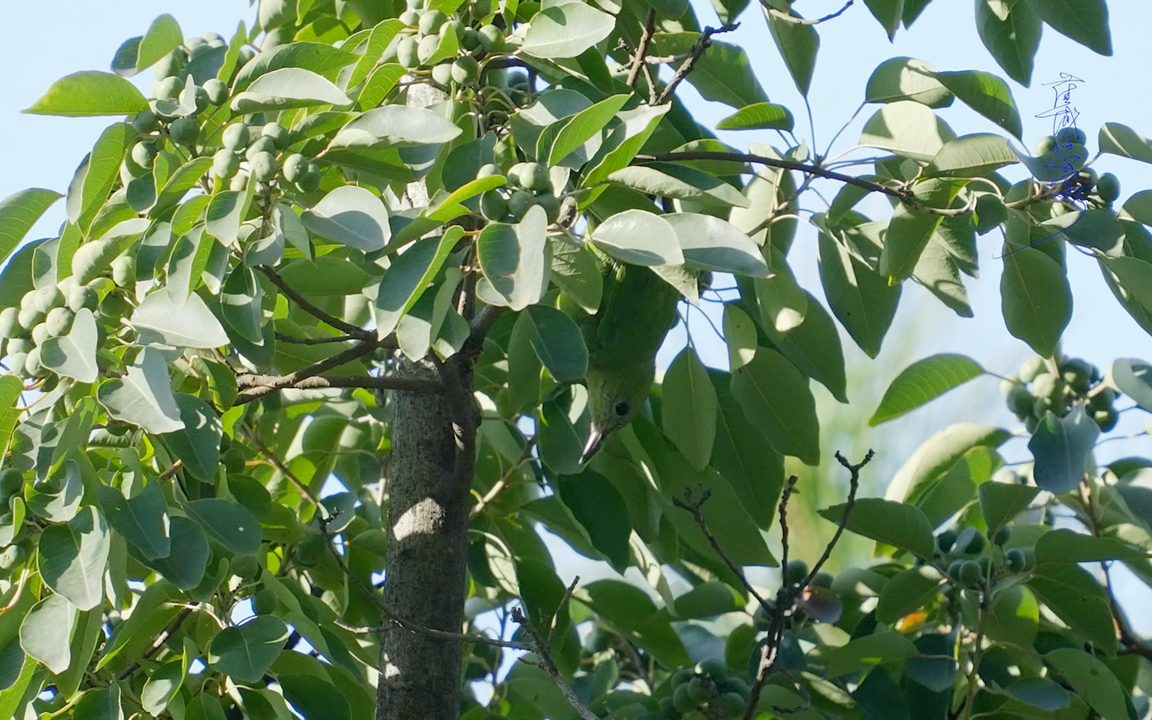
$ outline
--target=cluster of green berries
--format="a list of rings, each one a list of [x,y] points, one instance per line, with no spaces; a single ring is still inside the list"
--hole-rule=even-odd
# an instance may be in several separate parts
[[[3,345],[3,353],[7,358],[7,367],[16,374],[35,379],[47,377],[51,372],[41,363],[41,348],[46,340],[66,335],[71,331],[75,314],[82,309],[97,310],[99,295],[97,288],[98,280],[86,285],[80,285],[72,275],[56,285],[45,286],[28,292],[22,297],[19,306],[6,308],[0,312],[0,341]]]
[[[480,209],[483,216],[491,222],[519,222],[532,206],[540,206],[545,212],[549,224],[556,222],[560,215],[561,203],[554,193],[547,168],[539,163],[522,162],[514,165],[507,172],[508,185],[504,188],[490,190],[481,196]],[[499,168],[494,164],[485,164],[479,171],[477,177],[481,178],[499,174]]]
[[[682,669],[673,674],[669,681],[670,695],[659,699],[660,715],[652,717],[673,720],[702,720],[725,717],[730,718],[740,717],[750,695],[750,687],[743,678],[729,675],[726,664],[717,660],[707,660],[691,668]]]
[[[1094,207],[1110,207],[1113,202],[1118,199],[1121,190],[1118,178],[1113,173],[1105,173],[1100,175],[1090,168],[1085,168],[1079,172],[1074,182],[1083,187],[1088,194],[1088,200]],[[1056,136],[1049,136],[1039,139],[1034,147],[1036,157],[1042,157],[1057,150],[1058,141]],[[1075,144],[1069,154],[1076,154],[1081,153],[1080,158],[1086,156],[1087,150],[1082,144]],[[1066,207],[1057,202],[1055,214],[1062,214],[1067,211]]]
[[[505,39],[504,31],[491,24],[476,29],[465,25],[461,20],[449,17],[439,10],[424,10],[411,5],[398,17],[406,26],[396,46],[396,59],[399,64],[410,71],[430,70],[433,81],[442,86],[459,85],[469,85],[476,82],[480,75],[479,59],[490,53],[498,53],[504,49]],[[453,34],[462,53],[457,57],[441,59],[433,64],[433,59],[447,34]]]
[[[961,587],[969,589],[980,589],[990,576],[994,579],[1002,574],[1016,574],[1030,569],[1035,562],[1023,549],[1015,548],[1004,551],[1002,547],[1010,541],[1012,533],[1011,527],[1006,525],[998,529],[990,538],[974,527],[968,526],[958,530],[950,529],[937,536],[937,558],[950,559],[946,572],[948,576]]]
[[[810,573],[810,567],[806,561],[799,559],[788,560],[783,572],[784,582],[795,590],[802,590],[806,588],[800,586]],[[768,607],[758,604],[753,614],[753,623],[755,628],[759,630],[766,630],[769,626],[771,621],[770,614],[775,610],[775,601],[770,599],[767,601]],[[806,587],[831,589],[835,579],[831,573],[820,571],[814,575]]]
[[[1023,363],[1017,375],[1006,378],[1000,386],[1009,410],[1019,419],[1024,421],[1027,432],[1034,432],[1049,410],[1061,418],[1078,402],[1084,403],[1086,410],[1102,431],[1110,431],[1116,424],[1119,416],[1113,406],[1117,395],[1113,389],[1100,383],[1101,377],[1099,369],[1083,360],[1076,358],[1067,359],[1061,362],[1049,361],[1039,356],[1034,356]]]
[[[313,192],[320,186],[321,172],[318,166],[301,153],[284,154],[291,140],[290,132],[278,122],[268,122],[257,128],[243,122],[235,122],[224,129],[221,138],[223,147],[213,155],[213,174],[222,180],[230,180],[230,189],[239,190],[245,187],[250,176],[263,183],[272,183],[278,176],[301,192]],[[247,167],[242,171],[241,166],[243,162]]]

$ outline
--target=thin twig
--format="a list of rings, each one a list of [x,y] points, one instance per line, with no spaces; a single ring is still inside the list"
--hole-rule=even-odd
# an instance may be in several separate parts
[[[628,75],[626,83],[630,88],[634,88],[639,76],[641,69],[644,65],[654,31],[656,16],[656,11],[654,7],[650,7],[647,16],[642,35]]]
[[[148,659],[157,653],[165,644],[172,634],[176,632],[199,603],[193,601],[183,608],[160,633],[149,647],[141,656],[140,660],[134,661],[116,676],[116,680],[125,680],[141,667],[141,662]]]
[[[362,342],[314,364],[283,376],[258,375],[244,374],[237,377],[237,387],[246,390],[238,395],[234,404],[238,405],[249,402],[274,391],[286,388],[301,387],[300,382],[374,352],[377,346],[375,342]],[[365,375],[364,382],[369,380]]]
[[[274,269],[265,265],[258,265],[257,269],[263,273],[286,296],[295,302],[299,307],[323,322],[356,338],[363,339],[375,339],[375,333],[346,322],[317,307],[288,285]]]
[[[678,86],[691,72],[712,43],[711,39],[713,35],[732,31],[738,28],[741,23],[732,23],[717,28],[706,27],[701,36],[693,46],[684,62],[679,66],[670,82],[657,97],[653,105],[660,105],[670,100]]]
[[[528,439],[522,452],[516,463],[508,470],[470,510],[470,520],[480,514],[502,491],[513,474],[530,459],[537,440],[535,436]]]
[[[804,19],[778,10],[769,6],[762,0],[762,5],[767,13],[771,16],[784,22],[799,25],[816,25],[833,19],[839,16],[849,9],[854,4],[854,0],[847,0],[846,4],[839,10],[830,14],[817,19]]]
[[[512,611],[512,618],[523,627],[529,638],[529,644],[531,651],[540,659],[540,666],[556,686],[565,699],[577,712],[583,720],[601,720],[578,697],[567,682],[562,677],[538,629],[534,627],[519,607],[514,607]]]
[[[309,345],[313,345],[344,342],[360,339],[359,337],[351,335],[330,336],[311,338],[303,338],[276,332],[274,337],[279,341],[294,344]]]
[[[861,469],[870,462],[874,455],[874,451],[870,449],[860,463],[854,465],[849,463],[838,451],[835,456],[839,463],[850,471],[850,486],[845,509],[834,535],[819,559],[812,567],[808,575],[802,583],[802,587],[807,586],[815,577],[829,558],[845,529],[856,500],[856,496],[859,486],[859,474]]]

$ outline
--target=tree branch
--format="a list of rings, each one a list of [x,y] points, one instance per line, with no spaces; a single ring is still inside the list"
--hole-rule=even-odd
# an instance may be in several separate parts
[[[534,627],[519,607],[513,607],[512,612],[512,618],[523,627],[529,638],[529,646],[531,650],[540,660],[540,666],[556,686],[565,699],[577,712],[583,720],[601,720],[576,695],[570,686],[562,677],[538,629]]]
[[[142,654],[140,660],[134,661],[117,675],[116,680],[121,681],[127,679],[141,667],[141,662],[148,659],[157,653],[165,644],[172,634],[176,632],[199,603],[192,601],[179,612],[173,619],[157,636],[151,645]]]
[[[287,375],[279,376],[241,374],[237,378],[237,387],[246,390],[238,395],[235,404],[244,404],[276,390],[291,388],[304,387],[301,382],[369,354],[377,348],[377,342],[362,342],[337,354]],[[314,384],[310,387],[339,387],[331,384],[331,379],[319,378],[314,383],[325,382],[329,384]],[[346,385],[350,387],[360,387],[361,385]],[[365,387],[375,387],[375,385],[362,385]],[[363,380],[368,381],[368,375]],[[379,381],[388,378],[378,378]]]
[[[654,31],[656,16],[656,11],[654,7],[650,7],[647,16],[642,35],[640,40],[627,78],[626,83],[630,88],[634,88],[639,76],[642,67],[644,66],[646,57]]]
[[[805,19],[789,14],[768,6],[766,2],[762,0],[761,4],[767,14],[782,21],[798,25],[816,25],[833,19],[839,16],[849,9],[854,4],[854,0],[847,0],[846,4],[839,10],[830,14],[817,19]]]
[[[312,345],[345,342],[360,339],[356,336],[350,335],[330,336],[326,337],[306,338],[297,337],[278,332],[275,332],[275,340],[293,344]]]
[[[356,338],[366,340],[375,339],[375,333],[346,322],[317,307],[288,285],[274,269],[265,265],[257,265],[257,269],[261,272],[289,298],[295,302],[299,307],[323,322]]]
[[[691,49],[688,56],[676,71],[670,82],[657,97],[653,105],[660,105],[670,100],[678,86],[690,73],[711,44],[712,35],[734,31],[741,23],[733,23],[718,28],[706,27],[701,36]]]

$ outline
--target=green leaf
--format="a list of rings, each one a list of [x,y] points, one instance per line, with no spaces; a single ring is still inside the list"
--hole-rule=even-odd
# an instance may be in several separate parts
[[[583,378],[587,367],[588,355],[580,329],[569,316],[551,307],[531,304],[517,320],[517,325],[522,325],[530,345],[553,379],[560,383],[569,383]]]
[[[333,77],[337,70],[358,60],[358,56],[327,43],[311,42],[295,42],[278,46],[268,51],[258,53],[255,57],[241,68],[233,84],[233,92],[237,93],[246,89],[259,77],[267,73],[286,67],[297,67],[306,69],[326,77]]]
[[[685,212],[666,215],[662,218],[673,227],[686,264],[699,268],[760,278],[766,278],[771,274],[757,245],[748,236],[726,221],[709,215]]]
[[[1104,56],[1111,56],[1112,51],[1107,8],[1103,0],[1052,0],[1048,3],[1041,0],[1028,0],[1028,4],[1042,20],[1058,32]]]
[[[542,10],[533,16],[520,49],[527,55],[548,59],[574,58],[608,37],[615,26],[615,17],[582,3],[567,3],[552,6]]]
[[[574,423],[577,418],[573,417],[575,408],[564,409],[553,399],[541,403],[537,420],[541,461],[557,474],[564,475],[580,474],[583,470],[580,460],[583,448],[587,441],[587,432],[580,432]],[[526,383],[528,392],[536,391],[539,386],[540,365],[525,367],[528,363],[516,362],[521,358],[517,355],[510,355],[510,361],[517,373],[524,372],[527,377]],[[520,407],[518,388],[511,382],[509,395],[517,399],[512,401]],[[516,347],[518,328],[514,328],[511,347]]]
[[[1108,599],[1105,591],[1089,572],[1072,563],[1048,563],[1036,567],[1027,583],[1029,589],[1063,621],[1070,627],[1084,633],[1095,645],[1097,649],[1107,654],[1114,654],[1116,646],[1115,629]]]
[[[149,432],[160,434],[184,429],[184,425],[180,418],[180,412],[171,391],[169,373],[163,358],[158,350],[145,348],[134,365],[128,367],[125,377],[103,383],[98,389],[97,399],[112,417],[140,427]]]
[[[239,263],[231,272],[221,288],[221,313],[228,326],[243,338],[257,345],[263,345],[262,321],[263,317],[262,306],[263,290],[258,282],[252,269]]]
[[[381,282],[375,305],[375,314],[378,336],[383,337],[393,332],[400,321],[418,301],[442,267],[449,253],[463,234],[462,228],[454,227],[441,236],[418,240],[393,259],[392,265],[387,269]]]
[[[80,468],[75,460],[69,459],[57,470],[49,475],[48,482],[35,485],[28,490],[27,501],[28,509],[33,513],[54,522],[66,522],[74,518],[79,509],[84,489]]]
[[[1120,123],[1104,123],[1099,132],[1098,141],[1100,152],[1113,154],[1152,164],[1152,142],[1134,130]]]
[[[785,106],[764,102],[745,106],[733,114],[717,122],[715,126],[717,130],[756,130],[771,129],[792,130],[794,122],[791,112]]]
[[[62,196],[58,193],[51,190],[32,188],[15,193],[0,201],[0,261],[8,257],[17,247],[31,228],[50,207]]]
[[[168,662],[161,665],[149,675],[140,696],[141,704],[145,711],[153,715],[159,715],[163,713],[172,699],[183,685],[183,681],[187,671],[187,656],[181,659]]]
[[[780,354],[760,346],[752,360],[732,374],[732,391],[750,420],[758,426],[778,452],[800,458],[806,465],[817,466],[820,457],[819,428],[814,399],[808,386],[808,380]]]
[[[567,296],[572,298],[586,313],[595,314],[601,302],[603,291],[603,277],[594,255],[582,245],[556,238],[552,243],[552,259],[551,274],[552,280]]]
[[[183,33],[178,23],[172,15],[162,14],[155,19],[144,36],[140,39],[134,59],[133,71],[127,75],[134,75],[154,65],[183,42]]]
[[[548,256],[547,219],[543,208],[533,205],[518,224],[490,223],[481,232],[477,242],[477,254],[484,277],[478,285],[478,292],[486,303],[506,306],[515,311],[521,310],[541,300],[549,285],[550,260]]]
[[[70,639],[76,624],[77,610],[64,596],[53,594],[37,603],[24,618],[19,630],[20,646],[28,656],[40,662],[52,672],[58,674],[67,670],[71,663]]]
[[[1082,404],[1078,404],[1061,419],[1048,411],[1033,434],[1027,446],[1035,458],[1033,473],[1037,485],[1055,494],[1060,494],[1071,491],[1083,480],[1088,471],[1095,442],[1101,430],[1087,414]]]
[[[932,244],[933,236],[941,225],[942,217],[934,214],[922,212],[905,203],[900,203],[894,212],[889,224],[880,258],[879,272],[897,280],[903,280],[922,272],[921,257]],[[917,183],[913,188],[913,192],[920,201],[932,207],[945,207],[949,205],[966,182],[961,180],[930,179]]]
[[[1018,111],[1010,90],[1002,79],[990,73],[972,70],[973,71],[937,72],[934,76],[960,100],[977,112],[1006,130],[1018,138],[1022,138],[1022,126]]]
[[[587,532],[592,545],[607,557],[613,567],[620,573],[628,567],[630,555],[629,540],[632,530],[632,526],[624,498],[613,484],[605,477],[590,470],[585,470],[579,474],[562,477],[558,487],[560,498]],[[576,451],[578,459],[581,448],[577,446]]]
[[[771,277],[757,280],[753,284],[755,291],[756,303],[759,307],[761,320],[766,331],[771,335],[785,336],[800,326],[807,315],[810,300],[812,296],[799,286],[784,256],[773,248],[771,254],[773,273]]]
[[[901,100],[884,105],[866,122],[859,141],[860,145],[881,148],[918,161],[930,162],[946,143],[956,137],[951,129],[928,108],[917,102]]]
[[[919,567],[909,568],[898,573],[888,580],[880,592],[876,609],[876,619],[887,624],[894,624],[905,616],[914,612],[933,600],[944,586],[945,582],[939,571],[928,564]]]
[[[1122,358],[1114,361],[1107,372],[1106,381],[1121,393],[1128,396],[1135,402],[1137,406],[1152,413],[1152,366],[1141,360]]]
[[[131,115],[149,108],[147,100],[131,82],[114,74],[95,71],[86,71],[68,75],[55,82],[43,97],[30,107],[21,112],[29,114],[77,117]]]
[[[1115,538],[1109,537],[1099,537],[1080,533],[1067,529],[1056,529],[1041,536],[1035,546],[1036,563],[1067,562],[1098,562],[1110,560],[1122,560],[1126,562],[1140,562],[1148,559],[1148,555],[1135,549]]]
[[[202,582],[209,557],[210,550],[206,534],[197,523],[184,517],[171,516],[169,531],[172,550],[167,557],[148,561],[140,557],[142,562],[159,573],[170,583],[180,589],[185,591],[194,589]],[[132,544],[129,549],[134,556],[141,555]]]
[[[259,550],[262,536],[260,523],[249,510],[235,501],[224,498],[207,498],[184,503],[183,508],[189,517],[199,523],[211,538],[216,540],[235,553],[242,555],[253,555]]]
[[[797,88],[803,96],[807,97],[810,86],[819,45],[819,37],[814,27],[809,24],[801,24],[782,19],[774,15],[767,6],[763,6],[772,37]]]
[[[1030,85],[1034,60],[1042,33],[1042,25],[1039,18],[1027,2],[1006,3],[1001,0],[979,0],[976,4],[976,28],[984,45],[1003,70],[1013,79],[1026,87]]]
[[[742,310],[734,304],[728,303],[724,305],[723,328],[725,342],[728,353],[730,370],[734,371],[745,365],[754,358],[757,346],[757,335],[754,321]]]
[[[205,655],[213,670],[227,674],[235,681],[247,684],[259,682],[282,650],[291,632],[287,625],[274,615],[259,615],[240,625],[226,628],[213,637]]]
[[[77,717],[90,718],[94,720],[124,720],[124,714],[121,704],[120,686],[114,683],[106,687],[90,689],[83,693],[74,707],[74,711]]]
[[[330,148],[373,146],[379,143],[396,146],[439,144],[451,141],[461,134],[462,130],[442,115],[424,108],[395,105],[387,105],[366,112],[346,124],[332,141]]]
[[[1030,647],[1035,640],[1038,631],[1039,617],[1039,607],[1035,597],[1028,589],[1021,585],[1015,585],[997,592],[986,616],[985,633],[994,641],[1013,643],[1022,647]]]
[[[612,216],[593,230],[590,237],[597,246],[616,259],[629,264],[649,266],[683,264],[685,259],[679,245],[666,242],[669,238],[676,237],[675,230],[665,217],[637,209],[632,209]]]
[[[1072,301],[1071,291],[1063,266],[1042,250],[1031,247],[1011,252],[1003,257],[1005,265],[1001,280],[1002,311],[1007,328],[1012,335],[1024,341],[1038,354],[1049,358],[1054,354],[1061,335],[1071,319]]]
[[[713,40],[686,80],[707,100],[721,103],[737,108],[768,102],[768,98],[753,69],[746,50],[738,45]]]
[[[910,552],[925,558],[932,558],[936,548],[931,525],[924,513],[914,506],[877,498],[862,498],[856,500],[845,526],[849,531]],[[847,504],[841,504],[819,511],[822,517],[837,524],[841,523]]]
[[[1020,680],[1005,688],[1003,692],[1018,701],[1050,713],[1070,707],[1071,703],[1069,693],[1061,686],[1055,682],[1037,677],[1028,677]]]
[[[889,40],[892,41],[902,19],[903,0],[865,0],[865,4],[875,18],[885,30]]]
[[[157,338],[163,343],[184,348],[214,349],[229,344],[229,339],[223,328],[199,295],[191,293],[183,303],[175,300],[168,289],[152,291],[127,319],[127,323],[143,335],[149,335]]]
[[[736,188],[711,174],[691,168],[670,163],[650,163],[640,166],[634,166],[615,171],[607,178],[608,182],[645,193],[674,199],[694,201],[708,206],[727,207],[747,207],[748,201]]]
[[[847,403],[845,365],[839,334],[831,316],[815,298],[806,291],[801,290],[805,298],[804,304],[807,309],[803,320],[798,326],[787,333],[780,333],[769,327],[764,328],[776,349],[804,374],[824,385],[838,402]]]
[[[353,102],[337,86],[317,73],[301,68],[281,68],[263,74],[254,80],[245,91],[234,94],[230,106],[233,112],[237,114],[285,110],[319,105],[350,106]]]
[[[183,393],[175,393],[175,400],[185,429],[165,435],[164,439],[168,446],[182,462],[184,467],[192,476],[209,483],[214,482],[220,463],[220,448],[222,429],[218,415],[207,403],[195,396]]]
[[[1079,696],[1104,720],[1131,720],[1129,709],[1131,702],[1120,682],[1106,664],[1094,656],[1076,648],[1059,648],[1046,654],[1045,659]]]
[[[1040,487],[994,482],[984,482],[979,488],[980,507],[989,533],[992,534],[1011,521],[1021,512],[1026,509],[1040,492]]]
[[[218,240],[226,247],[232,247],[236,242],[247,203],[246,193],[241,191],[224,191],[212,196],[205,213],[205,232]]]
[[[560,165],[562,161],[592,138],[600,133],[616,115],[631,96],[620,94],[608,98],[578,113],[565,122],[556,133],[549,154],[547,164],[553,166]]]
[[[678,354],[669,367],[663,381],[661,418],[664,432],[673,442],[684,456],[696,469],[701,470],[708,466],[716,433],[718,404],[716,392],[703,365],[692,348],[686,348]]]
[[[616,116],[619,123],[608,134],[601,148],[589,162],[581,180],[581,187],[591,187],[601,182],[614,172],[627,166],[651,136],[661,120],[671,107],[671,103],[655,107],[641,105],[637,109],[621,111]]]
[[[278,679],[285,698],[305,720],[351,720],[351,712],[344,695],[328,681],[309,673],[280,674]]]
[[[951,105],[954,95],[934,77],[935,68],[920,60],[907,57],[895,57],[881,63],[873,72],[868,81],[865,92],[865,102],[888,103],[903,101],[912,101],[932,108],[945,107]]]
[[[841,647],[832,649],[826,655],[827,669],[826,674],[828,678],[836,678],[855,671],[882,664],[903,660],[918,653],[916,646],[899,632],[885,631],[853,639]]]
[[[38,567],[45,584],[80,610],[90,610],[102,604],[104,597],[103,579],[109,556],[111,541],[104,518],[93,505],[80,511],[67,525],[53,525],[45,529],[40,538],[38,557]]]
[[[862,260],[858,253],[851,251],[846,243],[839,242],[827,233],[823,232],[818,235],[819,272],[826,299],[833,313],[861,349],[870,357],[875,358],[892,323],[901,295],[901,285],[892,285],[870,265]]]
[[[309,231],[326,239],[366,252],[371,252],[383,249],[391,237],[388,211],[379,197],[365,188],[351,185],[341,185],[327,194],[320,202],[302,214],[301,219]]]
[[[926,176],[972,177],[983,176],[1003,166],[1018,162],[1018,158],[1004,138],[993,134],[977,133],[959,137],[949,141],[942,147],[925,170]]]
[[[978,363],[964,355],[954,354],[937,354],[913,363],[899,374],[888,387],[877,409],[867,423],[874,426],[900,416],[914,409],[983,374],[984,370]]]
[[[743,596],[728,585],[717,581],[712,581],[699,584],[688,592],[676,598],[675,603],[676,616],[681,619],[702,618],[708,618],[739,610],[745,605]]]
[[[122,490],[101,484],[97,489],[98,499],[110,526],[132,544],[143,558],[150,560],[169,557],[172,549],[166,501],[157,481],[152,480],[130,498],[126,498]]]
[[[82,383],[94,383],[97,379],[99,370],[96,357],[98,348],[98,330],[92,312],[86,308],[82,308],[74,317],[72,327],[67,335],[45,340],[41,347],[41,361],[44,366],[55,371],[61,375],[72,378]]]
[[[969,423],[957,423],[935,434],[919,446],[891,480],[885,493],[885,499],[900,502],[912,496],[916,488],[923,483],[941,476],[974,447],[998,447],[1012,436],[1009,431],[991,426],[982,426]]]

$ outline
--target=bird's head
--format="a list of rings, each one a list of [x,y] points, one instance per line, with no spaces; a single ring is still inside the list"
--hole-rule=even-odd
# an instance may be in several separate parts
[[[591,430],[588,441],[581,455],[580,463],[586,463],[592,458],[610,434],[626,426],[636,415],[648,397],[654,377],[654,368],[642,367],[631,373],[605,373],[589,367],[586,376],[588,403],[591,420]]]

